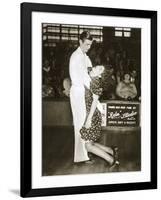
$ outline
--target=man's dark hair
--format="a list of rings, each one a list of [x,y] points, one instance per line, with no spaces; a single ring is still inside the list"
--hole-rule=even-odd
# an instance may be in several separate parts
[[[93,38],[90,33],[89,31],[83,31],[80,35],[80,40],[82,40],[84,42],[85,39],[91,40],[92,42]]]

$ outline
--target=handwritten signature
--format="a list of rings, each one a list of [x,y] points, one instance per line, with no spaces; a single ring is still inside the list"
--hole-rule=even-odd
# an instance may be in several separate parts
[[[116,111],[114,112],[110,112],[108,118],[113,119],[119,119],[117,118],[122,119],[123,119],[135,116],[136,114],[137,116],[137,112],[131,111],[133,112],[127,112],[122,114]]]

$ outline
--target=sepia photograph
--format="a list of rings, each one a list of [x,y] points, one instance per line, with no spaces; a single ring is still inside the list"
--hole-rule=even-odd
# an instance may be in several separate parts
[[[42,23],[42,131],[42,176],[101,173],[120,172],[141,171],[141,125],[140,121],[141,95],[141,28],[81,25]]]
[[[156,103],[156,45],[157,13],[153,11],[117,9],[108,8],[56,5],[48,4],[22,3],[21,8],[21,196],[25,197],[36,196],[57,195],[120,191],[147,189],[157,188],[157,134],[156,118],[157,114]]]

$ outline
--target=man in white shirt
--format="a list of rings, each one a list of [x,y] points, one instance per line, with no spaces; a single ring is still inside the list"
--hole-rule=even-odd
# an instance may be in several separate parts
[[[88,31],[84,31],[80,36],[80,40],[79,41],[80,45],[72,54],[70,58],[69,69],[70,76],[71,80],[70,99],[71,106],[72,110],[74,127],[75,138],[74,151],[74,162],[80,162],[87,161],[89,160],[88,153],[85,147],[85,142],[81,137],[80,132],[79,132],[85,121],[86,115],[85,94],[85,85],[88,89],[90,85],[90,77],[89,77],[87,68],[92,66],[92,64],[89,58],[86,54],[90,48],[92,44],[92,37]]]

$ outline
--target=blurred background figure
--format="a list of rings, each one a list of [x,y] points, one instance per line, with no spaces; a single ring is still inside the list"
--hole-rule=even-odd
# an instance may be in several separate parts
[[[129,100],[130,100],[134,99],[137,95],[137,91],[134,81],[134,80],[133,78],[131,83],[131,79],[130,81],[131,77],[128,73],[124,75],[124,78],[122,82],[121,80],[118,84],[116,88],[116,93],[119,98],[120,96],[120,99]]]
[[[67,97],[69,97],[70,94],[71,82],[70,78],[65,78],[63,81],[63,89],[64,87],[63,94]]]

